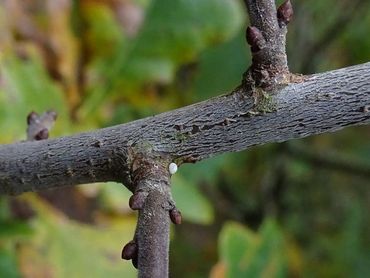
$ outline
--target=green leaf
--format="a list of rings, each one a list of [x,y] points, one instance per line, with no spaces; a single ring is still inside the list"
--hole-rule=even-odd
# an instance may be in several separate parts
[[[214,216],[212,207],[208,200],[201,194],[197,188],[193,183],[189,183],[186,179],[179,174],[175,174],[172,179],[172,190],[174,197],[177,206],[180,210],[185,219],[192,222],[202,224],[208,224],[212,222]]]
[[[243,74],[250,63],[250,56],[247,55],[245,37],[245,33],[244,30],[233,39],[224,43],[208,49],[203,52],[200,57],[197,74],[195,80],[194,88],[195,94],[195,101],[202,100],[230,91],[240,84],[242,74]]]
[[[23,221],[12,220],[8,220],[6,221],[0,221],[0,228],[1,226],[0,233],[0,240],[12,238],[15,237],[32,235],[33,231],[32,227],[27,222]]]
[[[134,98],[137,93],[137,88],[145,84],[156,82],[167,83],[172,81],[178,67],[182,64],[194,61],[198,54],[208,47],[221,43],[230,39],[241,29],[244,21],[243,5],[237,0],[153,0],[147,9],[144,23],[136,37],[132,39],[122,37],[117,39],[111,46],[114,50],[113,54],[106,57],[101,57],[91,64],[90,73],[90,80],[95,80],[96,84],[90,84],[91,91],[80,111],[83,118],[93,112],[108,96],[117,95],[123,97]],[[117,29],[116,24],[112,23],[105,28]],[[94,31],[99,34],[100,27]],[[89,24],[95,27],[96,24]]]
[[[226,277],[286,277],[286,265],[284,249],[284,244],[281,232],[274,221],[270,220],[266,220],[260,229],[259,233],[255,233],[239,224],[231,222],[226,224],[223,228],[220,235],[219,244],[221,260],[226,264]]]
[[[129,207],[129,199],[132,194],[126,187],[121,184],[113,182],[108,182],[101,185],[99,192],[99,199],[101,207],[106,210],[111,211],[123,213],[126,212],[133,212]]]
[[[176,65],[193,60],[197,54],[208,46],[217,43],[227,40],[235,34],[240,28],[243,21],[243,9],[239,1],[231,0],[158,0],[153,2],[147,14],[147,18],[135,43],[131,51],[126,65],[121,65],[121,71],[124,76],[130,76],[132,80],[145,81],[170,81]],[[172,74],[166,73],[153,67],[149,70],[147,69],[148,63],[154,60],[159,64],[168,64],[168,68],[172,68]]]
[[[0,86],[0,130],[6,130],[6,134],[2,132],[1,141],[3,142],[19,140],[24,138],[26,133],[26,120],[27,116],[32,110],[42,113],[49,109],[53,109],[57,111],[59,115],[58,123],[52,133],[58,133],[58,130],[66,134],[67,124],[67,106],[63,98],[62,92],[59,87],[49,79],[48,75],[44,68],[40,58],[35,52],[30,51],[31,55],[27,61],[22,61],[18,58],[10,55],[3,59],[0,64],[0,71],[2,75],[3,82]]]
[[[31,201],[34,208],[37,212],[38,218],[34,220],[34,227],[36,231],[34,238],[26,244],[21,246],[19,253],[19,259],[22,263],[21,266],[22,270],[33,269],[36,271],[40,271],[39,276],[46,271],[52,272],[54,278],[63,277],[136,277],[136,272],[129,261],[122,261],[121,256],[121,251],[124,244],[131,240],[134,233],[136,222],[134,217],[109,218],[105,219],[103,226],[94,226],[82,224],[67,219],[45,203],[35,198]]]
[[[21,277],[21,276],[18,270],[16,256],[13,248],[9,248],[9,246],[2,246],[0,243],[0,277],[12,278],[16,278]]]
[[[194,184],[193,186],[197,185],[205,182],[210,184],[214,184],[216,183],[222,169],[234,158],[235,154],[225,153],[227,154],[222,154],[217,156],[210,159],[204,160],[197,162],[195,166],[192,164],[185,164],[181,165],[181,175],[186,178],[186,182],[189,183]]]

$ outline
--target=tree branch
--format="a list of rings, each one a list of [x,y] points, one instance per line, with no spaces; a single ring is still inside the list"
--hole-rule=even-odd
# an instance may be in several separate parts
[[[246,0],[252,26],[247,29],[247,40],[251,47],[253,57],[251,66],[243,76],[242,85],[229,94],[155,116],[125,124],[67,137],[0,146],[0,194],[12,194],[85,183],[111,181],[123,182],[134,194],[130,199],[130,208],[139,211],[139,219],[134,239],[123,248],[122,258],[131,260],[139,269],[139,277],[168,277],[169,219],[178,225],[181,221],[181,215],[176,208],[171,196],[169,178],[179,164],[198,161],[224,152],[239,151],[255,145],[271,142],[278,142],[341,129],[346,126],[370,123],[370,63],[307,77],[294,75],[289,73],[285,51],[286,26],[294,13],[289,0],[276,9],[274,0]],[[44,139],[48,130],[43,121],[39,127],[40,119],[32,114],[28,123],[38,129],[28,137],[35,139]]]
[[[153,187],[146,200],[144,207],[139,213],[137,232],[138,252],[138,261],[139,277],[144,278],[157,278],[168,277],[169,249],[169,224],[170,220],[169,215],[169,209],[170,205],[168,197],[169,197],[169,178],[167,174],[168,179],[161,181],[150,181],[148,185],[149,186]]]
[[[133,265],[139,269],[139,277],[144,278],[157,278],[168,277],[169,247],[169,226],[170,218],[176,225],[181,222],[181,216],[177,210],[171,195],[170,186],[170,174],[168,170],[168,158],[164,155],[160,155],[151,151],[143,153],[141,149],[135,156],[133,163],[133,180],[135,193],[130,199],[130,207],[135,210],[139,210],[138,222],[134,239],[125,246],[122,252],[122,258],[127,259],[132,259]]]
[[[250,92],[241,86],[229,94],[155,116],[125,124],[71,136],[32,142],[18,143],[0,146],[0,194],[19,194],[23,192],[40,190],[62,186],[94,182],[113,181],[122,182],[133,192],[132,172],[133,153],[146,148],[168,156],[168,162],[173,161],[179,165],[188,162],[195,162],[221,153],[244,150],[252,146],[273,142],[280,142],[327,132],[332,132],[351,125],[366,124],[370,123],[370,63],[364,64],[302,78],[302,83],[292,83],[270,96],[262,95],[256,104],[249,96]]]
[[[246,35],[247,41],[251,46],[252,58],[252,65],[244,76],[244,83],[270,90],[274,89],[274,85],[284,82],[288,78],[289,74],[285,45],[286,41],[287,25],[290,21],[293,15],[293,11],[290,0],[286,0],[278,9],[276,9],[274,0],[246,0],[246,2],[251,24],[247,29]]]

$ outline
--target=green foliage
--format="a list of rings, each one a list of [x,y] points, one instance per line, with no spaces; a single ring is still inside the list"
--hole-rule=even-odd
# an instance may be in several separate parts
[[[23,257],[29,261],[25,260],[21,266],[23,271],[35,268],[36,273],[41,276],[52,269],[54,277],[135,277],[135,271],[128,263],[123,265],[120,255],[121,248],[117,248],[123,244],[121,243],[131,241],[135,226],[135,219],[131,218],[125,218],[121,220],[110,221],[109,227],[92,227],[71,221],[60,215],[47,205],[35,199],[31,201],[38,214],[38,218],[34,221],[35,237],[20,249],[19,254],[21,261]],[[43,249],[42,253],[36,252]],[[32,259],[28,257],[32,254]]]
[[[63,98],[62,92],[58,86],[50,80],[43,66],[39,56],[34,53],[34,49],[31,49],[32,56],[26,62],[10,54],[1,60],[0,67],[2,74],[3,86],[0,86],[0,129],[8,132],[2,136],[1,141],[4,142],[23,139],[26,127],[25,119],[30,111],[45,111],[53,107],[58,113],[60,117],[60,123],[56,129],[55,133],[68,131],[66,123],[67,113],[67,106]]]
[[[4,277],[15,278],[21,277],[18,266],[17,259],[17,254],[15,246],[15,242],[18,240],[28,238],[33,234],[33,230],[29,224],[19,220],[12,219],[12,218],[8,209],[7,202],[5,198],[0,198],[0,261],[0,277]]]
[[[60,114],[51,137],[127,122],[228,92],[237,86],[250,62],[249,50],[244,38],[245,12],[242,0],[200,0],[42,1],[36,5],[29,1],[14,0],[10,10],[8,5],[0,5],[0,142],[8,143],[25,139],[26,115],[33,110],[39,113],[52,108]],[[370,210],[369,178],[308,159],[290,152],[288,147],[296,143],[308,150],[328,158],[327,152],[342,152],[365,168],[370,161],[369,127],[358,127],[333,134],[323,135],[290,143],[269,145],[251,149],[246,152],[223,155],[191,165],[182,165],[173,178],[173,194],[176,203],[183,213],[184,225],[175,226],[170,268],[174,277],[207,277],[217,258],[217,238],[219,247],[220,262],[214,270],[222,277],[368,277],[370,272],[369,264],[370,221],[366,216]],[[0,277],[119,277],[135,277],[130,263],[119,260],[121,247],[132,238],[135,225],[134,214],[128,207],[129,191],[116,183],[79,186],[71,191],[56,191],[47,205],[48,197],[28,193],[24,198],[37,213],[29,220],[18,219],[5,198],[0,199]],[[368,61],[370,56],[369,1],[307,1],[295,0],[293,4],[296,16],[289,26],[288,57],[292,72],[316,72]],[[126,24],[135,24],[135,31],[130,31]],[[124,13],[129,10],[134,12],[128,17]]]
[[[243,22],[243,15],[241,3],[235,0],[193,0],[189,1],[181,0],[176,1],[168,0],[162,1],[153,0],[147,8],[145,20],[137,35],[132,39],[127,38],[117,39],[113,46],[113,54],[105,57],[102,63],[98,63],[96,68],[97,74],[102,75],[105,80],[103,87],[92,84],[93,89],[81,110],[82,116],[86,117],[101,104],[102,100],[115,93],[121,94],[124,87],[124,96],[130,99],[135,99],[135,92],[145,83],[153,83],[168,84],[173,80],[177,69],[182,64],[194,61],[199,53],[208,47],[230,39],[240,29]],[[95,29],[93,24],[91,33],[99,36],[101,28],[99,23]],[[95,16],[91,16],[91,21],[95,21]],[[111,24],[112,28],[117,28],[115,24]],[[102,43],[107,43],[105,38]]]
[[[16,254],[11,246],[3,246],[3,244],[1,244],[1,239],[0,241],[0,277],[15,278],[21,277],[21,276],[18,270],[17,263],[17,258]]]
[[[204,49],[209,45],[225,41],[231,37],[241,26],[243,15],[241,6],[238,1],[212,0],[193,0],[189,1],[181,0],[176,1],[168,0],[163,1],[153,1],[148,10],[146,19],[135,41],[128,56],[127,64],[120,63],[118,73],[122,72],[120,77],[127,78],[131,82],[137,80],[142,82],[153,81],[169,82],[172,79],[174,70],[179,64],[188,62],[193,60],[200,51]]]
[[[121,184],[119,184],[112,182],[108,182],[103,184],[98,184],[99,196],[98,196],[101,208],[111,212],[122,212],[120,213],[128,212],[130,209],[128,205],[128,201],[132,194],[128,189]],[[85,190],[89,190],[90,185],[87,185]]]
[[[247,229],[236,223],[226,223],[221,232],[219,241],[221,261],[226,265],[226,277],[286,277],[287,273],[285,247],[283,237],[281,232],[275,221],[267,219],[262,226],[258,234]]]
[[[181,211],[185,219],[192,222],[202,224],[210,224],[213,220],[213,216],[214,218],[212,207],[208,200],[199,192],[199,190],[194,183],[190,183],[186,178],[180,175],[175,175],[172,180],[173,184],[173,188],[172,190],[174,199],[176,200],[176,205]]]
[[[194,82],[194,101],[197,101],[212,97],[219,94],[232,90],[241,81],[241,77],[250,63],[250,56],[248,55],[244,36],[244,30],[241,30],[241,32],[231,40],[223,44],[213,46],[202,53],[199,59],[199,67]],[[222,65],[222,70],[219,69],[220,65]]]

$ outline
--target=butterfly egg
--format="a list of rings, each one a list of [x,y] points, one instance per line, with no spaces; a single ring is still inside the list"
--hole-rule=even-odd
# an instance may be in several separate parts
[[[175,174],[176,173],[178,168],[177,164],[172,162],[171,164],[170,162],[168,169],[169,167],[169,171],[171,175]]]

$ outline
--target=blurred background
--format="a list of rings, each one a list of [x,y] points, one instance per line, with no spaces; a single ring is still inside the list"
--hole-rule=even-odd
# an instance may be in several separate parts
[[[250,62],[249,47],[245,44],[244,33],[248,21],[242,0],[0,0],[0,144],[26,139],[26,116],[33,110],[39,112],[54,108],[59,114],[52,136],[66,135],[127,122],[173,109],[228,92],[237,86]],[[183,225],[172,227],[170,263],[170,277],[370,277],[370,127],[351,127],[342,131],[279,144],[271,144],[217,157],[192,165],[182,166],[173,178],[173,194],[184,219]],[[121,247],[133,237],[137,215],[128,208],[129,191],[120,184],[106,183],[79,186],[51,191],[24,194],[18,197],[0,197],[0,277],[136,277],[136,272],[129,262],[120,260]],[[333,0],[321,1],[293,0],[295,16],[289,27],[288,40],[289,65],[292,71],[306,74],[325,71],[370,61],[370,2],[366,0]]]

